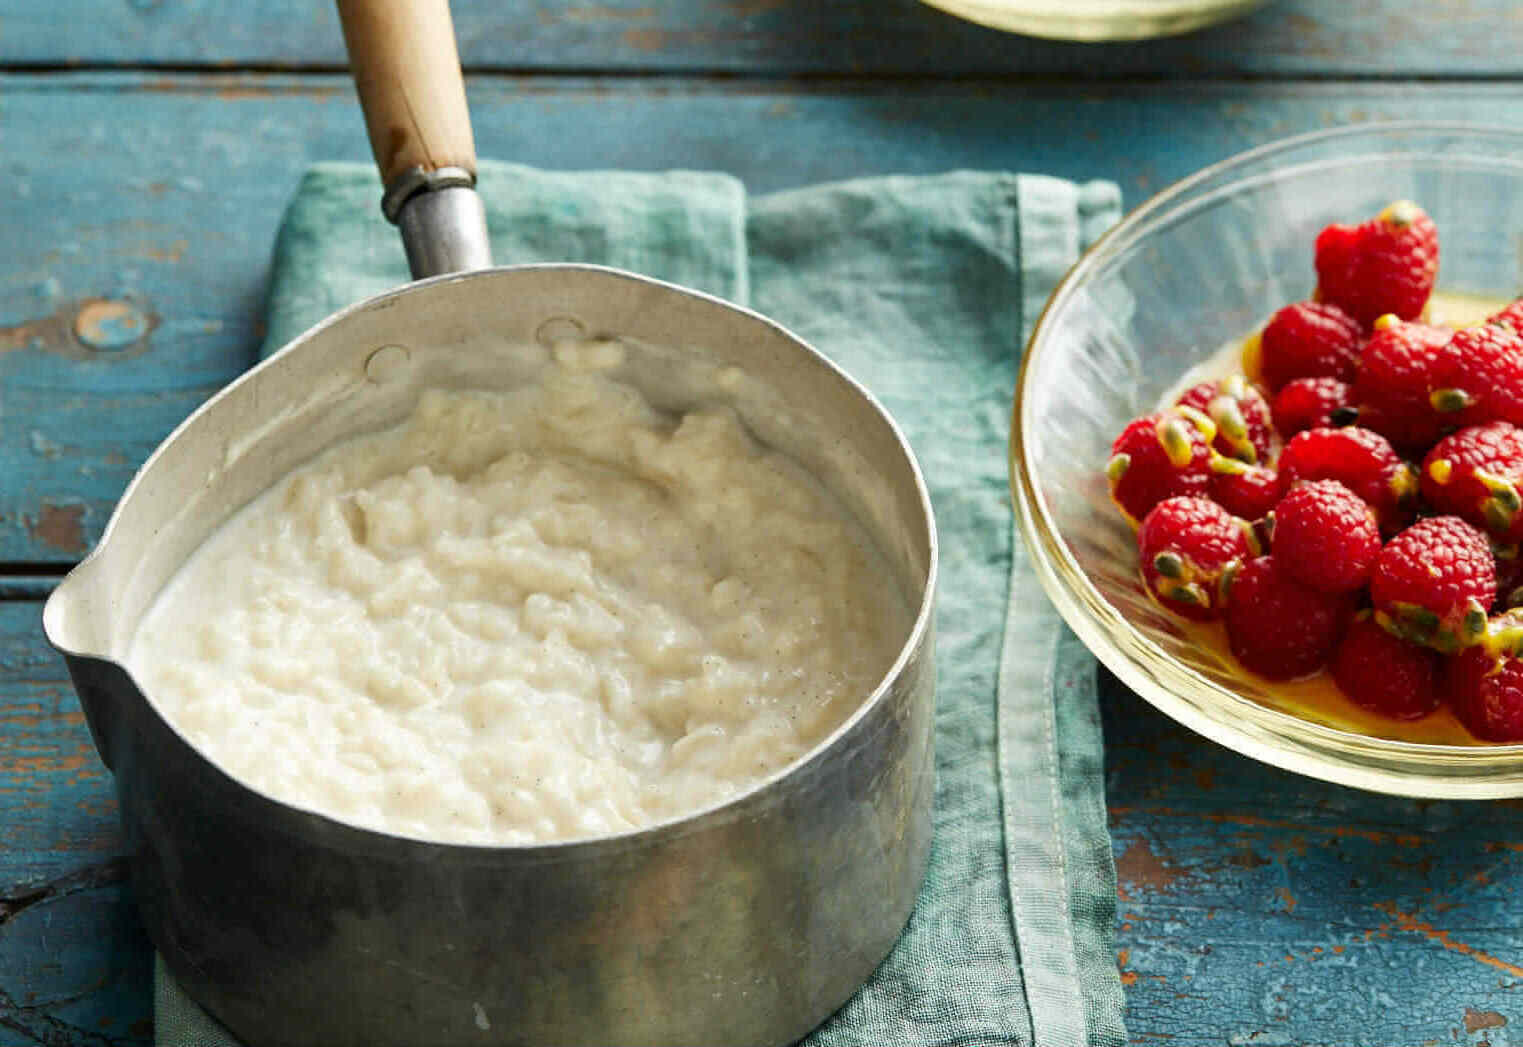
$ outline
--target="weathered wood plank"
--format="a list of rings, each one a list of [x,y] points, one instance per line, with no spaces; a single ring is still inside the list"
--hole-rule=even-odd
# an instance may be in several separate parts
[[[100,764],[62,664],[42,639],[37,602],[0,602],[0,846],[0,1043],[105,1045],[146,1042],[150,1032],[149,953],[126,886],[115,803],[108,776]]]
[[[68,564],[94,543],[131,472],[181,418],[254,359],[269,253],[281,211],[304,165],[318,159],[367,159],[361,121],[347,84],[340,77],[147,77],[131,74],[0,77],[0,129],[10,190],[0,196],[0,226],[11,231],[10,248],[0,256],[0,561]],[[1065,87],[978,82],[913,86],[901,83],[787,84],[478,78],[470,86],[481,153],[551,167],[716,168],[734,171],[758,192],[814,181],[885,171],[923,172],[962,167],[1034,170],[1079,178],[1115,176],[1132,202],[1203,164],[1282,135],[1357,120],[1400,116],[1516,122],[1523,85],[1192,84]]]
[[[0,322],[8,326],[0,373],[0,558],[67,561],[95,536],[130,469],[181,415],[251,358],[270,235],[300,166],[313,158],[365,156],[357,116],[339,80],[150,81],[127,76],[0,80],[0,128],[18,190],[0,209],[18,244],[0,263]],[[1376,1043],[1493,1036],[1496,1017],[1514,1017],[1520,935],[1506,908],[1516,888],[1515,808],[1400,804],[1277,776],[1183,735],[1146,709],[1113,706],[1111,791],[1127,918],[1120,938],[1138,1038],[1202,1044],[1254,1037],[1260,1041]],[[552,166],[726,166],[760,189],[877,170],[931,170],[953,166],[1026,167],[1079,177],[1113,172],[1135,197],[1205,162],[1280,134],[1366,116],[1405,114],[1507,121],[1523,92],[1514,87],[1426,88],[1199,86],[1064,90],[971,84],[916,90],[841,84],[813,88],[490,81],[474,87],[483,151]],[[0,746],[13,771],[0,779],[1,885],[12,906],[56,885],[0,929],[0,1013],[20,1042],[141,1035],[146,1008],[146,951],[110,862],[116,838],[108,793],[59,667],[42,645],[30,604],[0,606],[0,691],[8,720]],[[131,303],[155,325],[145,344],[100,352],[135,331],[130,311],[80,307],[97,298]],[[71,961],[49,960],[31,980],[14,980],[62,942]],[[1423,969],[1417,990],[1388,970]],[[1176,129],[1169,152],[1157,149],[1156,128]],[[764,129],[751,144],[735,139],[734,126]],[[1054,134],[1079,112],[1087,132]]]
[[[39,600],[46,598],[58,581],[58,575],[54,572],[19,575],[12,575],[4,573],[10,565],[0,565],[0,601]]]
[[[121,861],[88,867],[33,894],[23,894],[8,916],[6,899],[0,898],[0,1044],[82,1047],[124,1047],[152,1042],[151,950],[138,922]]]
[[[1119,957],[1128,996],[1128,1027],[1134,1042],[1179,1045],[1509,1043],[1502,1027],[1523,1017],[1523,921],[1515,904],[1523,876],[1523,805],[1516,803],[1444,803],[1375,796],[1273,770],[1198,738],[1159,715],[1104,673],[1109,798],[1120,895]]]
[[[104,770],[97,759],[82,712],[60,659],[42,639],[39,602],[0,602],[0,805],[6,841],[0,849],[0,889],[37,884],[77,871],[82,861],[103,862],[115,853],[116,810]]]
[[[516,70],[763,73],[917,73],[944,76],[982,74],[1110,76],[1309,75],[1499,76],[1523,71],[1523,14],[1511,0],[1453,0],[1447,2],[1278,0],[1245,20],[1182,39],[1095,47],[1033,40],[972,26],[911,0],[877,0],[871,3],[819,3],[812,0],[547,0],[506,5],[495,0],[457,0],[453,5],[464,62],[476,67]],[[0,63],[338,66],[344,60],[333,4],[267,0],[232,5],[211,0],[119,0],[106,6],[88,0],[14,0],[0,16]]]
[[[1136,1042],[1205,1047],[1231,1043],[1379,1045],[1429,1043],[1507,1043],[1498,1023],[1523,1017],[1523,921],[1515,906],[1523,875],[1523,805],[1426,803],[1371,796],[1273,771],[1191,736],[1118,687],[1110,686],[1105,701],[1112,825],[1121,892],[1120,962],[1127,987],[1129,1027]],[[149,954],[116,858],[120,842],[108,778],[98,764],[63,669],[41,637],[36,603],[0,603],[0,890],[0,1043],[137,1043],[147,1035]]]

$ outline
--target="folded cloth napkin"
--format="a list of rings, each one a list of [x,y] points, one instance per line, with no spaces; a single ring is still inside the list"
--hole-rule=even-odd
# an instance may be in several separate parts
[[[744,303],[790,327],[871,388],[902,426],[919,457],[932,493],[943,554],[938,629],[937,787],[933,854],[917,907],[899,943],[864,988],[803,1042],[810,1047],[931,1047],[935,1045],[1107,1045],[1123,1043],[1122,995],[1114,954],[1115,876],[1106,822],[1094,662],[1048,606],[1015,535],[1007,479],[1008,420],[1018,357],[1042,303],[1081,250],[1119,215],[1119,191],[1108,182],[1079,185],[1042,176],[960,172],[928,177],[881,177],[818,186],[751,199],[735,179],[715,174],[556,173],[484,163],[480,180],[497,261],[581,260],[627,268]],[[280,229],[269,310],[268,352],[343,305],[405,282],[407,275],[397,235],[377,214],[378,185],[370,168],[324,164],[307,173]],[[179,990],[160,963],[156,980],[156,1037],[161,1045],[232,1046],[233,1039]]]

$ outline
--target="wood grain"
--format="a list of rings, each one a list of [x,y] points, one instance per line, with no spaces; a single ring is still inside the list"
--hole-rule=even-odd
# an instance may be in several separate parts
[[[1439,2],[1276,0],[1247,19],[1180,39],[1093,47],[1033,40],[970,25],[911,0],[670,0],[533,0],[527,3],[457,0],[452,6],[466,66],[504,70],[794,74],[878,74],[1062,76],[1511,76],[1523,71],[1523,10],[1510,0],[1446,0]],[[7,64],[178,64],[343,67],[342,44],[332,4],[292,0],[254,0],[236,5],[207,0],[13,0],[0,18],[0,62]]]
[[[186,414],[255,359],[270,250],[283,206],[305,165],[317,159],[366,160],[363,123],[344,78],[81,75],[0,77],[0,133],[7,142],[11,192],[0,195],[0,227],[15,231],[12,249],[0,255],[0,485],[0,562],[67,565],[97,540],[116,499],[139,463]],[[1351,121],[1401,116],[1517,122],[1523,85],[1187,84],[1094,86],[1083,89],[976,82],[907,88],[887,83],[789,84],[489,78],[471,84],[471,100],[481,154],[557,168],[716,168],[736,172],[755,192],[876,172],[926,172],[960,167],[1035,170],[1077,178],[1117,176],[1130,203],[1206,163],[1279,136]]]
[[[1523,803],[1449,803],[1376,796],[1267,768],[1199,738],[1155,712],[1102,670],[1111,829],[1119,881],[1119,957],[1127,998],[1127,1027],[1134,1044],[1347,1044],[1510,1043],[1497,1029],[1523,1017],[1523,923],[1516,915],[1523,875]]]
[[[37,624],[46,571],[73,562],[96,538],[131,471],[186,412],[253,361],[273,231],[303,166],[316,159],[367,159],[362,122],[344,77],[116,73],[0,75],[0,131],[10,183],[0,200],[0,225],[11,233],[0,267],[0,560],[26,569],[0,581],[0,1045],[148,1043],[149,953],[124,882],[113,798],[60,663]],[[1078,51],[989,34],[894,0],[874,8],[764,0],[741,7],[682,5],[531,6],[536,34],[510,41],[506,10],[474,0],[456,5],[466,57],[529,68],[726,69],[764,73],[767,79],[474,77],[469,85],[481,154],[553,167],[710,167],[735,171],[756,192],[865,173],[983,167],[1119,178],[1130,203],[1208,162],[1286,134],[1370,118],[1412,116],[1523,125],[1523,83],[1349,82],[1336,76],[1518,76],[1523,39],[1513,6],[1477,0],[1419,5],[1281,0],[1251,22],[1184,44]],[[1523,1011],[1523,922],[1516,914],[1523,858],[1523,805],[1423,803],[1375,797],[1273,771],[1189,735],[1119,687],[1104,694],[1112,826],[1122,899],[1118,948],[1134,1042],[1199,1047],[1226,1044],[1503,1044],[1518,1041]],[[79,0],[12,5],[0,14],[0,52],[19,62],[337,61],[337,23],[325,4],[145,2],[77,10],[92,27],[62,35],[56,23]],[[951,72],[962,68],[996,74],[986,79],[772,79],[790,72]],[[1132,70],[1146,79],[1083,85],[1004,79],[1004,74],[1115,76]]]
[[[114,797],[60,660],[42,640],[37,602],[0,602],[0,876],[0,1044],[133,1044],[147,1042],[150,1033],[149,952],[127,888]]]
[[[1523,804],[1421,802],[1373,796],[1268,769],[1187,733],[1106,677],[1102,694],[1108,749],[1108,789],[1120,892],[1118,946],[1133,1042],[1195,1047],[1235,1044],[1502,1044],[1498,1022],[1523,1018],[1523,927],[1515,913],[1523,874]],[[61,664],[41,636],[36,602],[0,603],[0,819],[7,845],[0,853],[0,1043],[139,1043],[147,1036],[149,951],[124,884],[114,800]]]
[[[338,5],[352,74],[365,117],[373,153],[383,183],[390,187],[394,180],[415,167],[431,173],[443,167],[458,167],[474,175],[477,163],[448,0],[339,0]]]

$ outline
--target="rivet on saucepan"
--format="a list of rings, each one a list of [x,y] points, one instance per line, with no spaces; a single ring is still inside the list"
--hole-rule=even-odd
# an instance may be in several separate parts
[[[81,343],[87,347],[102,352],[120,352],[138,343],[151,330],[151,322],[145,314],[131,303],[117,300],[94,299],[82,305],[74,318],[74,333]]]
[[[540,324],[535,335],[536,341],[548,349],[552,349],[558,344],[570,341],[577,341],[587,337],[586,327],[577,318],[566,316],[556,316],[547,319]]]
[[[389,344],[377,348],[367,357],[364,368],[367,379],[374,384],[385,384],[394,381],[403,375],[410,360],[410,352],[406,347],[395,344]]]

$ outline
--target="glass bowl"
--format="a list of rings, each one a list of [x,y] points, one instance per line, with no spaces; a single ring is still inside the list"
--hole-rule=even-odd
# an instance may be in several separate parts
[[[967,20],[996,29],[1051,39],[1087,42],[1135,40],[1185,33],[1244,14],[1261,5],[1266,0],[924,0],[928,4]]]
[[[1148,598],[1137,575],[1134,533],[1110,501],[1103,471],[1112,441],[1131,418],[1153,411],[1186,370],[1261,326],[1276,309],[1313,292],[1312,242],[1329,222],[1363,220],[1397,198],[1421,202],[1438,224],[1441,245],[1440,292],[1511,300],[1523,285],[1523,131],[1445,124],[1364,124],[1305,135],[1253,150],[1203,170],[1153,197],[1093,246],[1053,293],[1026,351],[1015,399],[1009,462],[1017,515],[1040,580],[1068,624],[1117,677],[1174,720],[1243,754],[1292,771],[1369,790],[1427,798],[1493,798],[1523,795],[1523,745],[1434,744],[1374,737],[1294,714],[1283,690],[1243,670]]]

